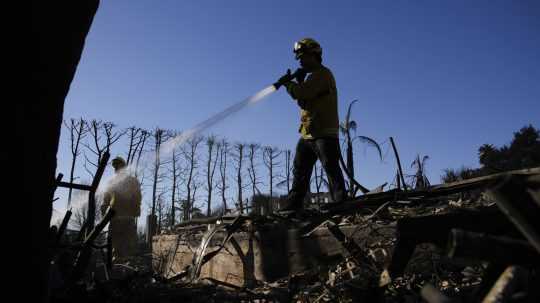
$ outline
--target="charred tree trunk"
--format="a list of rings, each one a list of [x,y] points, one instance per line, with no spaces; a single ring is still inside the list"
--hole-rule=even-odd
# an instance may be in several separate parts
[[[218,188],[220,191],[223,207],[225,212],[228,210],[226,197],[226,191],[228,187],[227,184],[227,158],[229,150],[228,144],[226,140],[222,140],[220,144],[221,144],[220,159],[219,167],[220,177],[220,182]]]
[[[157,128],[154,133],[154,150],[155,154],[153,170],[152,196],[151,216],[156,216],[156,205],[158,196],[157,195],[157,186],[159,182],[159,171],[161,166],[160,153],[160,149],[163,137],[164,130]]]
[[[25,140],[24,153],[24,176],[32,176],[32,182],[24,182],[24,190],[28,193],[31,207],[32,258],[30,262],[34,272],[28,284],[40,301],[46,302],[48,298],[49,258],[48,252],[49,228],[55,184],[56,156],[58,149],[63,113],[64,102],[81,56],[86,37],[100,1],[95,0],[75,1],[61,1],[43,1],[33,2],[32,15],[32,38],[38,47],[37,63],[34,67],[31,90],[37,92],[38,98],[27,99],[16,111],[17,137],[23,137],[23,129],[33,130],[40,129],[40,135],[35,137],[30,147]],[[39,146],[40,152],[35,154],[35,146]]]
[[[141,133],[141,129],[134,126],[132,126],[127,130],[129,139],[129,145],[127,157],[126,162],[128,165],[132,163],[138,148],[138,144],[140,143]]]
[[[169,226],[172,227],[175,225],[176,219],[176,201],[177,189],[180,175],[179,173],[179,169],[178,165],[179,161],[177,151],[173,149],[171,159],[171,175],[172,175],[171,194],[170,218]]]
[[[255,159],[256,154],[260,146],[257,144],[252,143],[247,146],[249,147],[248,154],[249,163],[248,174],[250,179],[252,191],[252,200],[259,192],[257,186],[259,183],[257,176],[256,168]]]
[[[290,182],[291,178],[292,162],[291,150],[286,150],[285,153],[285,180],[287,188],[287,192],[290,192]]]
[[[66,122],[66,126],[70,132],[70,137],[72,160],[71,164],[69,182],[72,183],[74,182],[74,175],[77,159],[80,154],[79,148],[81,139],[83,139],[85,135],[86,131],[85,123],[86,123],[81,117],[78,122],[74,119],[70,119],[70,123],[69,126]],[[70,186],[68,194],[68,207],[71,203],[72,195],[72,189]]]
[[[268,170],[269,174],[269,185],[270,203],[272,203],[273,199],[273,185],[275,177],[275,170],[280,163],[275,160],[283,153],[276,148],[274,147],[266,147],[264,148],[263,157],[263,161]],[[272,208],[273,210],[273,205]]]
[[[191,216],[192,207],[194,178],[195,171],[198,166],[197,149],[199,145],[202,140],[202,137],[194,137],[187,141],[187,148],[184,148],[182,152],[183,152],[186,162],[188,166],[188,175],[186,183],[186,198],[184,202],[185,204],[183,208],[184,213],[183,217],[185,221],[189,220]]]
[[[243,197],[243,191],[242,172],[242,168],[244,153],[245,144],[240,143],[236,143],[234,147],[236,151],[235,157],[236,163],[237,188],[238,192],[237,193],[237,203],[241,214],[245,213],[244,212]]]
[[[140,161],[141,156],[144,149],[145,144],[147,139],[150,135],[150,133],[148,131],[144,130],[142,130],[138,145],[137,144],[138,151],[136,148],[135,153],[137,154],[137,158],[135,167],[136,175],[138,175],[138,169]],[[141,184],[142,186],[142,181]]]
[[[211,215],[212,200],[212,196],[214,184],[214,176],[218,157],[220,148],[220,144],[216,144],[215,137],[211,136],[207,138],[206,144],[208,149],[206,177],[207,181],[206,187],[207,191],[207,216]],[[213,152],[215,146],[216,151],[215,153],[215,157],[213,157]]]

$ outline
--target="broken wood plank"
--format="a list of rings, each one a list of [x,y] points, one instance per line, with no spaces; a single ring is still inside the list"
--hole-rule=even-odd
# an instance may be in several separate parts
[[[77,258],[72,274],[71,279],[71,283],[75,283],[81,279],[84,275],[89,263],[92,253],[93,247],[92,247],[94,240],[98,237],[101,232],[107,225],[114,216],[115,212],[110,206],[107,212],[101,220],[84,240],[82,248]]]
[[[508,176],[502,176],[497,183],[489,191],[495,198],[497,205],[501,210],[529,241],[536,249],[540,254],[540,225],[538,225],[538,218],[540,218],[540,175],[528,176]]]
[[[482,303],[493,303],[512,302],[512,296],[525,282],[527,278],[528,272],[525,268],[518,266],[509,266],[501,275],[495,283],[492,288],[483,300]]]
[[[95,193],[98,187],[107,164],[110,157],[110,154],[107,150],[102,156],[99,163],[96,173],[92,182],[90,191],[89,192],[87,222],[88,220],[88,230],[92,230],[95,225],[96,203]]]
[[[91,190],[91,186],[89,185],[80,184],[64,182],[62,181],[60,181],[56,183],[58,187],[69,188],[80,190],[90,191]]]

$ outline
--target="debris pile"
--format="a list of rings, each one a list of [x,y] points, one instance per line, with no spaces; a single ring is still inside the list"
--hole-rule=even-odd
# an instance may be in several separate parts
[[[152,255],[152,268],[134,270],[130,274],[93,284],[93,288],[87,288],[87,299],[100,297],[100,301],[121,302],[163,302],[179,300],[190,302],[480,302],[537,302],[539,297],[538,282],[540,231],[535,223],[540,211],[540,167],[434,186],[422,191],[395,190],[366,195],[323,212],[310,211],[294,216],[271,215],[267,216],[227,216],[197,219],[177,225],[174,229],[154,237]]]

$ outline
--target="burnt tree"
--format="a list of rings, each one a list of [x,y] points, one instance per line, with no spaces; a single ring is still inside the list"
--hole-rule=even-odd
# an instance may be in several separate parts
[[[286,187],[288,193],[290,190],[291,181],[292,167],[292,154],[291,150],[285,150],[283,154],[285,162],[284,167],[284,175],[282,176],[283,180],[278,183],[277,186],[280,187]]]
[[[154,155],[152,170],[152,200],[151,215],[154,219],[156,215],[156,210],[158,199],[161,194],[161,189],[158,187],[165,177],[165,173],[164,173],[161,168],[169,162],[163,159],[162,160],[161,150],[161,146],[169,137],[168,133],[163,129],[157,127],[153,133],[154,145],[153,149]],[[154,234],[155,230],[153,230],[151,234]]]
[[[219,155],[220,149],[220,144],[217,144],[215,136],[209,136],[206,140],[207,151],[206,166],[206,175],[207,205],[207,216],[211,215],[212,200],[212,196],[214,185],[214,177]]]
[[[56,160],[63,117],[64,102],[81,56],[86,37],[98,7],[99,1],[95,0],[69,1],[60,0],[58,1],[36,1],[32,3],[31,41],[38,45],[31,49],[37,52],[37,61],[33,68],[30,90],[38,96],[26,99],[22,103],[18,103],[16,111],[17,137],[22,138],[27,130],[40,130],[40,134],[30,141],[24,140],[24,163],[23,171],[25,178],[32,177],[32,182],[24,182],[24,190],[28,195],[27,199],[31,207],[31,249],[33,253],[30,266],[34,270],[28,282],[30,292],[41,301],[46,302],[48,298],[49,268],[49,227],[52,211],[52,203],[56,182],[55,173],[57,164]],[[40,153],[35,152],[35,146],[39,146]]]
[[[235,165],[236,172],[237,192],[237,206],[241,214],[244,213],[243,196],[243,192],[244,186],[242,176],[242,168],[244,160],[244,155],[245,143],[235,143],[234,146],[234,152],[233,157]]]
[[[219,163],[219,173],[220,181],[217,186],[217,188],[220,192],[224,212],[227,212],[228,208],[227,205],[226,192],[228,188],[227,181],[227,168],[228,154],[230,150],[229,143],[224,139],[222,139],[219,144],[220,144]]]
[[[105,152],[110,152],[112,145],[118,141],[125,133],[125,131],[115,131],[115,125],[111,122],[104,122],[94,119],[87,124],[92,143],[91,144],[87,142],[83,144],[87,149],[95,155],[96,159],[94,162],[85,154],[85,169],[89,175],[93,178],[94,174],[93,170],[88,167],[88,163],[97,169],[99,164],[100,163]]]
[[[278,148],[274,147],[266,146],[263,150],[263,161],[268,170],[268,175],[270,202],[273,197],[273,187],[274,181],[276,177],[276,171],[281,163],[276,160],[283,153]]]
[[[257,166],[255,159],[256,159],[256,155],[259,149],[260,149],[260,144],[251,143],[247,146],[248,148],[248,158],[249,162],[248,173],[250,179],[250,183],[252,190],[252,197],[254,197],[258,194],[260,194],[260,192],[257,186],[261,183],[258,181],[257,172],[256,166]]]
[[[76,165],[77,159],[80,154],[80,150],[79,149],[81,141],[85,137],[87,130],[86,126],[86,122],[81,118],[77,120],[72,118],[68,124],[65,120],[64,123],[69,132],[70,137],[70,143],[72,158],[70,170],[69,183],[74,183],[74,176]],[[71,203],[72,197],[72,193],[73,189],[70,186],[68,193],[68,207]]]
[[[178,198],[178,188],[181,182],[182,170],[180,166],[181,162],[180,156],[178,148],[174,147],[172,148],[171,155],[170,165],[171,164],[169,171],[171,182],[171,201],[170,210],[169,217],[170,215],[169,222],[169,226],[174,226],[176,222],[176,213]],[[178,134],[175,133],[171,133],[171,136],[174,137]]]
[[[181,147],[181,151],[185,161],[186,165],[186,176],[185,189],[186,199],[184,200],[183,211],[183,217],[184,221],[190,220],[191,213],[194,194],[194,186],[197,185],[195,178],[197,167],[198,169],[199,161],[197,154],[197,150],[203,138],[199,136],[194,136],[186,141],[185,145]]]
[[[136,161],[135,162],[135,167],[136,175],[138,175],[139,164],[140,162],[141,156],[144,150],[145,144],[147,142],[148,136],[149,138],[151,134],[150,132],[146,130],[142,130],[139,139],[139,141],[135,149],[134,156],[133,154],[133,159],[130,161],[132,162],[135,156],[137,157]],[[142,180],[141,183],[142,185]]]

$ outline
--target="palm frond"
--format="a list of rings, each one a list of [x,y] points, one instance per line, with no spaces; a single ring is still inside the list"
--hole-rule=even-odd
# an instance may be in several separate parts
[[[354,100],[349,104],[346,116],[345,123],[348,124],[350,120],[350,118],[352,107],[358,100]],[[347,125],[346,125],[347,127],[349,126]]]
[[[353,139],[358,139],[364,143],[366,143],[376,148],[379,154],[381,161],[382,159],[382,151],[378,143],[373,139],[366,136],[357,136]]]
[[[349,122],[349,129],[356,131],[357,125],[357,123],[353,120]]]

